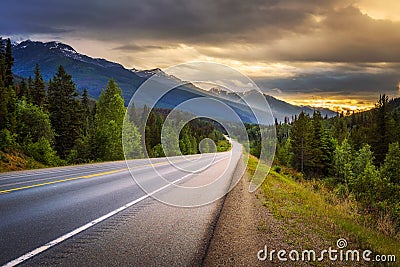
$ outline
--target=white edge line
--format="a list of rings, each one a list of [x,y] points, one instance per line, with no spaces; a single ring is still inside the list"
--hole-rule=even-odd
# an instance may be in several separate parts
[[[194,173],[190,173],[154,191],[131,202],[119,208],[88,223],[68,233],[49,242],[44,245],[33,250],[5,264],[1,267],[10,267],[15,266],[33,257],[62,242],[95,225],[103,221],[124,210],[132,206],[158,192],[178,182],[193,174]],[[227,156],[213,163],[215,164],[227,158]]]

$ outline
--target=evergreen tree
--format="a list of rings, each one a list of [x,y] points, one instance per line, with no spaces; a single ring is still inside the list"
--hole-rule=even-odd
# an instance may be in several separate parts
[[[25,98],[25,100],[28,100],[28,86],[25,79],[26,78],[22,78],[20,83],[19,85],[18,98]]]
[[[194,135],[192,135],[188,138],[190,138],[191,150],[190,148],[189,154],[197,154],[198,152],[198,146],[197,141]]]
[[[366,144],[359,150],[353,162],[353,173],[354,175],[358,175],[362,173],[366,167],[368,163],[371,164],[373,164],[374,158],[372,151],[370,149],[372,148],[367,144]]]
[[[81,103],[81,112],[83,128],[82,131],[83,131],[83,135],[88,135],[92,123],[91,122],[91,110],[89,100],[88,92],[86,88],[85,88],[82,94]]]
[[[81,124],[81,129],[79,138],[75,142],[74,147],[69,156],[68,161],[75,163],[84,163],[89,161],[93,158],[92,156],[92,152],[93,136],[94,132],[93,127],[93,118],[90,106],[90,103],[87,91],[88,90],[84,89],[80,102],[80,110],[79,112]]]
[[[293,154],[293,164],[296,169],[304,172],[308,172],[312,166],[312,161],[313,157],[312,152],[312,140],[313,134],[312,125],[308,116],[303,112],[301,112],[297,119],[293,124],[291,138],[291,151]]]
[[[361,202],[365,209],[372,210],[376,203],[379,198],[378,192],[380,191],[379,189],[382,185],[382,181],[379,174],[379,171],[377,171],[375,166],[370,162],[368,162],[365,167],[364,170],[353,179],[351,180],[350,187],[357,200]]]
[[[183,155],[187,155],[191,153],[192,149],[192,145],[189,136],[187,124],[182,130],[180,135],[181,137],[179,143],[181,151]]]
[[[388,98],[385,94],[381,95],[379,100],[374,111],[375,129],[372,133],[373,136],[370,138],[374,141],[372,147],[376,158],[376,162],[379,164],[383,163],[386,154],[388,150],[388,146],[390,142],[391,137],[390,136],[389,129],[387,103],[388,105]]]
[[[333,157],[333,167],[336,179],[340,182],[346,184],[348,184],[349,180],[353,177],[353,171],[352,162],[354,158],[352,149],[350,145],[347,140],[346,138],[342,143],[342,144],[337,146],[334,152]]]
[[[167,122],[162,126],[164,127],[163,131],[164,135],[162,137],[162,144],[163,154],[168,157],[173,156],[179,155],[180,154],[179,147],[179,143],[177,144],[179,137],[178,133],[176,132],[174,128],[176,128],[172,123],[171,121]],[[156,150],[154,151],[158,151],[160,150]]]
[[[388,180],[391,183],[400,185],[400,162],[399,164],[400,156],[400,150],[399,143],[397,142],[389,145],[389,149],[387,154],[383,165],[381,170],[382,176]]]
[[[140,125],[140,118],[138,116],[136,108],[134,103],[130,103],[129,108],[127,112],[132,123],[133,123],[137,126]]]
[[[313,170],[313,173],[319,176],[323,170],[325,166],[324,165],[323,158],[322,143],[322,139],[324,132],[321,113],[318,111],[314,111],[312,121],[313,128],[312,139],[311,148],[312,150],[310,164]]]
[[[138,128],[132,123],[130,117],[129,119],[129,115],[126,116],[123,127],[123,143],[124,153],[125,159],[132,159],[139,158],[143,157],[143,150],[141,142],[140,134]],[[157,153],[160,154],[158,149]]]
[[[63,160],[64,160],[73,148],[81,132],[81,124],[79,110],[79,101],[77,98],[78,94],[76,90],[74,82],[72,80],[72,76],[66,73],[65,69],[60,65],[56,74],[49,83],[48,97],[50,117],[52,125],[56,134],[56,150]]]
[[[9,38],[7,41],[6,49],[4,51],[4,44],[2,39],[0,36],[0,130],[7,129],[10,133],[14,133],[15,124],[16,122],[15,118],[16,100],[17,100],[13,84],[13,78],[12,67],[14,60],[12,56],[11,45]]]
[[[1,36],[0,39],[0,88],[5,87],[5,79],[6,73],[5,75],[6,66],[5,55],[4,42]]]
[[[3,86],[0,86],[0,100],[1,98],[0,105],[0,130],[5,129],[6,129],[8,125],[8,121],[7,118],[9,115],[8,105],[9,99],[8,89]]]
[[[13,76],[12,67],[14,63],[14,59],[12,55],[12,47],[10,39],[8,38],[6,42],[5,59],[5,69],[4,86],[7,87],[11,87],[14,85],[13,80]]]
[[[46,94],[45,83],[42,77],[42,75],[38,64],[35,65],[34,75],[31,93],[32,99],[32,103],[38,106],[44,106],[46,99]]]
[[[28,85],[27,98],[27,102],[28,102],[32,103],[33,101],[33,96],[34,88],[33,81],[31,76],[29,76],[28,81]]]
[[[98,100],[95,118],[95,128],[96,126],[95,140],[96,146],[95,146],[97,158],[104,160],[118,160],[123,159],[122,134],[122,130],[125,113],[124,101],[122,97],[122,92],[116,83],[114,79],[110,79],[105,90],[103,90]]]

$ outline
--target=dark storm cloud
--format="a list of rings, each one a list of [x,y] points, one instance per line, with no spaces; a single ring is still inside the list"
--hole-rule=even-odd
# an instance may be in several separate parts
[[[130,44],[126,44],[124,45],[123,45],[113,48],[113,50],[129,51],[130,52],[151,50],[158,49],[165,49],[169,46],[151,45],[146,45]],[[172,48],[174,47],[169,47]]]
[[[328,71],[311,73],[302,73],[294,77],[286,78],[259,78],[255,80],[256,84],[267,93],[272,91],[276,88],[280,89],[283,93],[291,94],[302,93],[314,94],[320,96],[328,96],[337,95],[350,97],[357,95],[363,96],[364,98],[376,100],[377,96],[384,93],[394,96],[398,96],[398,85],[400,81],[400,64],[393,64],[389,66],[382,66],[380,69],[373,65],[374,71],[370,72],[366,69],[355,63],[347,66],[341,66],[336,69]]]
[[[400,23],[386,20],[375,20],[361,13],[359,9],[351,5],[353,0],[329,0],[325,1],[313,0],[252,0],[248,1],[238,0],[149,0],[145,1],[133,0],[110,1],[106,0],[71,0],[67,1],[45,0],[16,0],[8,2],[0,11],[0,34],[6,35],[53,34],[63,32],[77,38],[87,38],[121,43],[120,50],[133,51],[142,48],[146,50],[168,48],[182,44],[192,45],[205,56],[244,61],[313,61],[336,62],[400,62]],[[208,49],[217,46],[220,50]]]
[[[18,33],[25,33],[29,31],[19,27],[12,28],[23,20],[26,26],[32,24],[42,25],[44,28],[37,28],[35,33],[53,33],[45,28],[49,25],[53,27],[79,30],[88,30],[98,38],[116,38],[129,39],[135,36],[158,39],[159,38],[202,41],[223,40],[228,36],[239,38],[244,33],[266,27],[288,29],[295,29],[307,19],[307,13],[316,7],[310,6],[292,8],[289,1],[278,1],[274,0],[252,1],[233,0],[229,1],[217,1],[209,0],[205,1],[189,0],[174,1],[170,0],[126,1],[93,0],[83,1],[73,0],[67,1],[37,0],[27,1],[17,0],[7,4],[7,8],[0,12],[2,20],[10,22],[5,26],[1,22],[1,31],[13,29]]]

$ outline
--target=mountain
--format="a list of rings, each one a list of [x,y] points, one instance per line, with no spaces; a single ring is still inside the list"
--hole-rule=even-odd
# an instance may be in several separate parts
[[[111,76],[116,80],[123,91],[124,98],[128,101],[136,89],[146,79],[139,76],[133,72],[124,68],[121,64],[110,62],[104,59],[92,58],[77,52],[70,46],[59,42],[48,42],[46,43],[28,40],[24,41],[13,47],[14,63],[13,72],[17,75],[23,77],[33,76],[34,64],[39,63],[44,80],[47,81],[54,76],[59,65],[63,65],[67,72],[71,74],[80,92],[85,88],[88,89],[89,95],[96,98],[100,95],[101,91],[106,85]]]
[[[14,64],[13,71],[15,75],[26,78],[33,75],[33,71],[36,63],[40,66],[44,80],[47,81],[54,76],[59,65],[63,65],[67,72],[72,75],[74,81],[79,91],[83,91],[84,88],[88,89],[89,95],[94,98],[98,97],[110,78],[114,78],[122,90],[126,105],[128,105],[130,99],[139,86],[150,77],[154,75],[157,79],[153,93],[149,92],[149,98],[152,93],[157,95],[157,89],[165,88],[165,84],[172,85],[183,83],[177,78],[164,72],[159,68],[148,70],[126,69],[120,64],[108,61],[104,59],[90,57],[79,53],[69,45],[59,42],[43,42],[27,40],[13,46]],[[178,87],[161,98],[157,106],[163,108],[172,108],[189,99],[199,97],[211,97],[219,99],[232,107],[245,122],[253,122],[254,118],[242,102],[238,101],[233,94],[211,91],[205,91],[197,87],[190,83]],[[308,107],[301,107],[295,106],[274,98],[270,96],[266,96],[274,115],[278,120],[282,120],[285,116],[290,117],[293,115],[298,114],[303,110],[310,114],[313,110]],[[326,112],[330,116],[335,114]]]
[[[336,115],[336,112],[330,110],[325,108],[315,108],[307,106],[299,106],[293,105],[281,100],[269,95],[264,94],[265,97],[270,107],[274,117],[278,119],[278,121],[283,121],[285,117],[291,118],[292,116],[300,114],[302,111],[310,115],[314,114],[314,110],[319,110],[324,118],[324,116],[332,117]],[[221,98],[228,99],[232,101],[240,101],[241,98],[245,98],[252,94],[260,95],[254,91],[239,92],[232,93],[227,91],[220,88],[214,87],[209,90],[209,92]]]

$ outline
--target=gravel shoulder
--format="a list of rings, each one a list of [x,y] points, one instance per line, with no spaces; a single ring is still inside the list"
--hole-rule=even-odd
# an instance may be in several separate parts
[[[227,195],[208,250],[203,263],[204,266],[268,266],[268,262],[262,262],[258,260],[257,253],[266,245],[281,249],[286,249],[290,247],[285,241],[285,232],[282,230],[281,223],[274,218],[263,205],[257,192],[249,194],[248,189],[249,184],[247,175],[245,174],[233,190]]]
[[[264,187],[273,180],[266,180],[262,188],[253,193],[248,193],[249,179],[246,172],[240,181],[226,197],[203,262],[203,266],[364,266],[366,262],[344,261],[329,261],[326,254],[323,261],[313,261],[301,260],[303,251],[314,250],[317,260],[320,256],[321,249],[336,248],[336,241],[340,236],[332,238],[326,235],[326,231],[331,231],[333,224],[330,228],[310,217],[306,217],[301,220],[295,220],[289,216],[281,216],[274,208],[284,209],[288,214],[297,214],[291,209],[290,202],[276,201],[285,199],[273,188],[266,194]],[[299,192],[290,188],[280,188],[281,192],[297,200]],[[299,261],[293,261],[288,255],[293,249],[300,253]],[[258,258],[258,252],[266,247],[268,252],[267,256],[262,262]],[[277,253],[281,250],[287,251],[285,257],[288,261],[279,261]],[[351,249],[359,249],[357,244],[350,244]],[[305,210],[309,209],[309,203],[300,208]],[[275,251],[271,261],[269,257],[273,249]],[[266,179],[273,179],[269,175]],[[277,185],[284,187],[284,183]],[[261,258],[266,254],[261,253]],[[344,235],[346,239],[350,237]],[[275,194],[275,196],[267,194]]]

